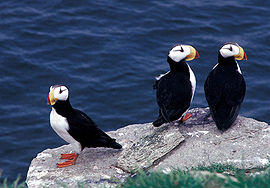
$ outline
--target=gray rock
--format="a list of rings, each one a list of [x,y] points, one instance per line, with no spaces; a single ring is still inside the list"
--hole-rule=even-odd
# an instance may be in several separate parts
[[[190,111],[193,117],[180,127],[180,132],[185,136],[185,142],[161,162],[153,168],[158,169],[168,170],[172,168],[179,168],[184,169],[201,165],[207,166],[212,163],[227,164],[231,164],[241,168],[252,168],[263,167],[267,164],[269,164],[270,154],[270,126],[266,123],[249,118],[239,116],[233,126],[229,130],[222,132],[217,129],[214,122],[211,117],[208,108],[205,109],[197,108]]]
[[[151,167],[151,170],[162,170],[167,172],[174,168],[180,168],[184,169],[200,165],[208,165],[212,163],[231,164],[244,168],[251,168],[262,167],[269,163],[270,153],[270,126],[266,123],[257,121],[253,119],[239,116],[234,125],[227,132],[220,132],[216,127],[207,109],[196,108],[191,110],[192,118],[179,125],[174,125],[174,123],[164,125],[158,128],[153,127],[151,123],[131,125],[125,127],[108,133],[123,145],[123,149],[119,150],[100,148],[85,149],[78,158],[76,165],[60,169],[55,167],[57,162],[61,162],[60,158],[60,154],[72,151],[71,145],[67,145],[53,149],[48,149],[38,154],[36,158],[31,162],[27,176],[27,184],[30,188],[43,186],[52,187],[59,187],[62,183],[69,187],[77,187],[78,182],[83,182],[89,186],[96,187],[113,186],[121,182],[127,177],[131,175],[131,172],[137,168],[147,168]],[[184,135],[185,141],[182,142]]]
[[[75,165],[63,168],[56,168],[56,163],[61,162],[60,157],[61,153],[69,153],[72,149],[71,145],[65,145],[61,147],[53,149],[48,149],[38,154],[36,158],[32,160],[27,176],[27,184],[30,188],[43,186],[50,187],[57,187],[63,185],[70,187],[76,187],[79,181],[80,182],[96,187],[112,186],[117,184],[125,179],[135,167],[142,168],[151,166],[154,161],[165,155],[180,143],[184,139],[179,131],[179,127],[167,126],[156,128],[153,127],[151,123],[126,126],[126,127],[108,133],[111,137],[116,138],[119,143],[123,146],[123,150],[118,150],[103,148],[86,148],[80,155]],[[133,156],[128,157],[129,153]],[[116,166],[117,162],[120,168]],[[141,156],[143,160],[139,160]]]
[[[159,128],[151,129],[152,125],[150,125],[148,133],[139,138],[137,142],[129,146],[123,151],[118,159],[117,166],[125,171],[130,173],[135,172],[139,169],[146,169],[152,166],[154,162],[164,156],[172,150],[181,143],[185,139],[179,131],[179,127],[173,126],[163,126]]]
[[[63,184],[69,187],[76,187],[77,184],[82,182],[91,185],[96,185],[100,184],[102,185],[113,184],[117,183],[113,177],[115,176],[119,179],[125,177],[129,175],[121,170],[114,167],[113,164],[116,163],[118,156],[121,151],[110,149],[87,149],[78,157],[76,165],[64,168],[56,168],[56,162],[64,162],[60,158],[60,153],[67,153],[73,150],[72,149],[71,145],[65,145],[58,148],[52,149],[48,149],[38,154],[36,158],[32,161],[28,171],[27,178],[26,182],[27,182],[28,187],[39,187],[43,186],[48,187],[58,187]]]

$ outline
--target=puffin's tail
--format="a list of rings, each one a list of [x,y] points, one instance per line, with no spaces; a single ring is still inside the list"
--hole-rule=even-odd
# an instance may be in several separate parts
[[[121,145],[115,141],[115,140],[114,138],[110,144],[110,147],[114,149],[121,149],[122,147],[122,145]]]
[[[235,121],[239,113],[240,109],[240,105],[229,108],[228,109],[225,105],[218,109],[214,108],[210,108],[210,111],[214,121],[215,121],[216,125],[219,130],[225,131],[230,128]]]
[[[98,141],[98,145],[95,147],[106,147],[116,149],[121,149],[122,147],[118,142],[117,144],[116,139],[112,138],[104,132],[102,130],[98,129],[99,130],[99,134],[101,135],[100,139]]]
[[[165,123],[166,123],[166,122],[162,116],[159,116],[157,120],[156,120],[152,123],[154,127],[158,127]]]

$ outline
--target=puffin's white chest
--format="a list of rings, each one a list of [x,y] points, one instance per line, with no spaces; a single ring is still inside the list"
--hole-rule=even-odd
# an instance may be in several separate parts
[[[75,146],[75,148],[74,148],[78,154],[80,152],[80,148],[81,146],[79,142],[78,142],[68,133],[69,127],[68,123],[66,118],[58,114],[57,113],[53,107],[52,110],[50,114],[50,122],[51,126],[54,130],[62,139],[71,144]],[[79,145],[79,149],[78,147]]]
[[[196,78],[192,70],[189,65],[188,65],[190,77],[190,81],[192,86],[192,95],[191,102],[193,99],[196,87]]]
[[[51,126],[57,134],[61,137],[63,137],[60,135],[67,134],[69,133],[67,132],[69,129],[68,123],[65,117],[62,116],[58,114],[57,113],[53,107],[52,110],[50,114],[50,122]]]
[[[236,62],[237,66],[237,71],[241,74],[242,74],[239,64]]]

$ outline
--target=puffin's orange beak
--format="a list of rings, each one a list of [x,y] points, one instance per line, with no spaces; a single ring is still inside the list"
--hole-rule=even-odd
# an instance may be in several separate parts
[[[197,50],[196,51],[196,55],[194,59],[196,59],[200,57],[200,56]]]
[[[236,56],[235,54],[235,59],[238,60],[247,60],[247,56],[242,47],[238,46],[239,50],[239,52]]]
[[[244,56],[243,60],[247,60],[247,56],[245,52],[244,51]]]
[[[49,93],[47,99],[47,104],[52,105],[54,105],[58,99],[59,98],[55,98],[54,95],[54,89],[52,89]]]
[[[51,105],[49,97],[49,93],[47,99],[47,104],[50,105]]]
[[[186,56],[186,61],[190,61],[194,59],[196,59],[200,57],[199,54],[195,48],[191,46],[189,46],[190,50],[190,54]]]

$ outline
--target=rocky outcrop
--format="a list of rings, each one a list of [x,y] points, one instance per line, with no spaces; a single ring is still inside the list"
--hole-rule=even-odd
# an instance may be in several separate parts
[[[152,166],[154,162],[161,158],[171,151],[183,141],[184,141],[184,138],[180,132],[178,127],[174,126],[170,127],[169,126],[165,126],[158,128],[154,128],[151,124],[144,125],[147,130],[143,135],[139,129],[137,140],[136,138],[134,143],[130,145],[126,145],[125,149],[121,153],[121,154],[117,160],[116,166],[129,173],[136,172],[137,169],[146,169]]]
[[[26,181],[29,188],[42,186],[49,187],[56,187],[63,184],[69,187],[76,187],[79,181],[92,186],[98,186],[103,187],[109,185],[115,185],[122,181],[127,177],[131,175],[132,171],[136,172],[136,169],[147,168],[151,167],[156,160],[164,156],[181,143],[184,139],[177,126],[164,126],[157,128],[153,127],[151,123],[130,125],[115,131],[107,132],[111,137],[116,138],[119,143],[123,146],[123,150],[118,150],[103,148],[85,148],[77,160],[76,165],[64,168],[56,168],[56,163],[61,161],[59,158],[62,153],[67,153],[73,150],[72,149],[71,145],[65,145],[61,147],[53,149],[48,149],[38,154],[36,158],[32,160],[31,164],[29,168]]]
[[[185,125],[178,127],[185,138],[185,142],[176,150],[175,150],[156,166],[153,169],[165,169],[169,167],[184,168],[195,167],[199,165],[210,165],[211,163],[228,164],[232,164],[240,168],[255,168],[262,167],[269,163],[270,155],[270,126],[266,123],[257,121],[253,119],[240,116],[237,119],[235,123],[229,130],[222,132],[217,129],[211,117],[208,109],[194,109],[190,112],[194,115]]]
[[[251,168],[262,167],[269,163],[270,153],[270,126],[266,123],[257,121],[253,119],[239,116],[233,127],[225,132],[219,132],[210,116],[208,109],[197,108],[190,110],[193,117],[182,124],[177,125],[174,123],[164,125],[158,128],[153,127],[151,123],[130,125],[115,131],[108,132],[108,134],[117,139],[123,146],[123,150],[118,150],[102,148],[87,148],[82,152],[77,161],[76,165],[64,168],[56,168],[56,163],[60,161],[59,157],[61,153],[66,153],[72,151],[71,145],[66,145],[53,149],[48,149],[38,154],[36,158],[31,162],[27,176],[27,184],[30,188],[43,186],[50,187],[57,187],[63,184],[69,187],[77,187],[78,183],[86,184],[90,186],[99,187],[103,187],[109,185],[115,185],[122,181],[133,173],[138,169],[145,169],[169,171],[174,168],[188,168],[200,165],[207,165],[211,163],[232,164],[245,168]]]

